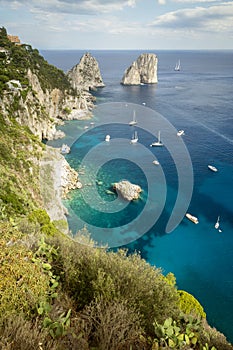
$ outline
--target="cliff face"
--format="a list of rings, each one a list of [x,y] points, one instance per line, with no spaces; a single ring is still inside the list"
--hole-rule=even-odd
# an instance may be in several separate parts
[[[9,40],[7,36],[6,30],[0,28],[1,35],[0,38],[1,53],[0,58],[0,113],[9,123],[12,118],[16,120],[20,125],[25,125],[29,127],[31,131],[41,139],[45,138],[50,139],[61,137],[64,135],[56,131],[56,125],[67,119],[76,119],[91,113],[95,99],[84,87],[80,85],[78,90],[73,89],[67,76],[62,71],[48,63],[39,53],[39,51],[26,44],[20,46],[16,45]]]
[[[153,84],[158,82],[157,75],[157,66],[158,60],[156,55],[154,54],[146,53],[140,55],[137,60],[132,63],[132,64],[125,72],[121,82],[124,85],[132,85],[149,84]]]
[[[86,54],[82,56],[79,63],[72,68],[67,74],[73,88],[79,90],[80,88],[81,87],[87,90],[92,90],[99,87],[104,87],[103,79],[102,79],[98,63],[94,57],[92,57],[90,53],[86,53]]]
[[[29,88],[25,89],[19,86],[9,90],[0,97],[0,111],[5,117],[14,116],[19,124],[28,126],[33,133],[41,139],[52,139],[62,137],[63,133],[56,131],[56,125],[62,121],[60,120],[73,119],[78,117],[80,113],[89,113],[93,106],[94,99],[91,94],[80,90],[78,94],[71,94],[67,91],[63,91],[57,88],[43,90],[40,83],[38,76],[29,69],[27,70],[27,78],[29,82]],[[17,108],[12,108],[13,105]]]

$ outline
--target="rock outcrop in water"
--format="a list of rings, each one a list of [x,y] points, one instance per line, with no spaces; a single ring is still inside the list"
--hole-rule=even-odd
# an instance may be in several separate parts
[[[158,82],[157,75],[157,66],[158,60],[156,55],[151,53],[144,53],[139,56],[137,60],[133,62],[131,66],[126,70],[122,79],[121,84],[126,85],[131,85],[150,84],[154,84]]]
[[[142,191],[141,187],[137,185],[133,184],[126,180],[122,180],[122,181],[113,184],[113,188],[118,192],[120,193],[123,198],[129,201],[131,201],[139,198],[140,194]]]
[[[73,88],[78,89],[81,87],[86,89],[87,90],[94,90],[99,87],[104,87],[103,79],[102,79],[98,63],[96,59],[89,53],[85,53],[81,58],[79,63],[72,68],[67,74],[69,78]]]

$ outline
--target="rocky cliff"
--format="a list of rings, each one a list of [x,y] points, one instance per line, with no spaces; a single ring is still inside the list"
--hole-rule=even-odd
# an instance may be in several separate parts
[[[132,63],[132,64],[125,72],[121,82],[124,85],[132,85],[149,84],[153,84],[158,82],[157,75],[157,67],[158,59],[156,55],[151,53],[144,53],[139,56],[137,60]]]
[[[73,119],[78,118],[79,115],[88,114],[93,107],[94,99],[90,93],[80,89],[79,94],[70,94],[69,91],[63,91],[57,88],[51,89],[42,89],[38,76],[29,69],[27,70],[27,78],[29,82],[29,88],[24,88],[20,85],[16,88],[10,89],[0,97],[0,111],[5,117],[14,116],[19,124],[28,126],[33,133],[41,139],[52,139],[62,137],[63,133],[56,131],[56,125],[62,122],[61,120]]]
[[[9,41],[6,31],[2,29],[0,39],[0,45],[2,49],[2,53],[0,56],[0,112],[9,123],[12,117],[21,125],[26,125],[36,135],[41,139],[51,139],[61,137],[64,135],[56,130],[56,125],[67,119],[78,119],[86,115],[90,115],[93,107],[95,98],[86,90],[85,86],[80,85],[78,90],[72,88],[70,81],[64,72],[49,64],[39,53],[39,51],[26,44],[19,46],[15,45]]]
[[[102,79],[98,63],[94,57],[89,53],[85,53],[81,58],[79,63],[72,68],[67,74],[73,88],[79,90],[80,88],[81,87],[87,90],[93,90],[99,87],[104,87],[103,79]]]

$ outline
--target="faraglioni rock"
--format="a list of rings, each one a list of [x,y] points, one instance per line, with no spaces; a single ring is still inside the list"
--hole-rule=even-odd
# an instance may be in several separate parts
[[[157,55],[156,55],[152,53],[144,53],[139,56],[136,61],[133,62],[131,66],[127,69],[126,70],[122,79],[121,84],[126,85],[131,85],[150,84],[154,84],[158,82],[157,75],[157,68],[158,60]]]
[[[119,192],[123,198],[129,201],[131,201],[139,198],[140,194],[142,191],[141,187],[138,185],[133,184],[126,180],[122,180],[122,181],[113,184],[113,188],[118,192],[119,190]]]
[[[79,90],[80,87],[84,88],[87,90],[94,90],[99,87],[104,87],[103,79],[102,79],[98,63],[96,59],[89,53],[85,53],[81,58],[79,63],[73,67],[70,71],[68,71],[67,75],[73,87],[74,88]]]

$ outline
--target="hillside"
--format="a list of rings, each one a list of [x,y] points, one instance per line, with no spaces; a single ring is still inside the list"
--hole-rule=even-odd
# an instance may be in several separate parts
[[[88,92],[73,90],[64,73],[46,62],[35,49],[28,45],[16,46],[8,40],[6,30],[1,27],[0,32],[0,265],[0,349],[7,350],[51,350],[55,349],[66,350],[72,349],[87,350],[174,349],[219,350],[232,349],[225,336],[209,326],[203,308],[197,300],[185,291],[177,290],[175,276],[171,274],[164,276],[159,269],[152,267],[136,254],[128,256],[127,251],[121,250],[116,253],[103,249],[94,248],[87,231],[78,232],[86,243],[82,245],[60,231],[61,222],[52,222],[42,205],[42,200],[39,190],[39,165],[46,147],[41,141],[44,138],[57,137],[56,130],[57,123],[69,116],[69,111],[87,106],[92,107],[93,101]]]

